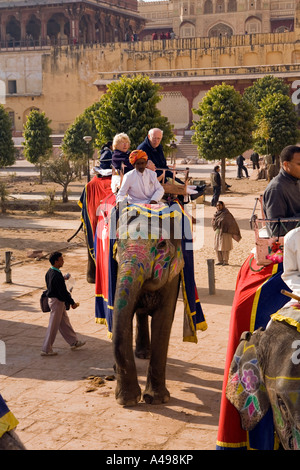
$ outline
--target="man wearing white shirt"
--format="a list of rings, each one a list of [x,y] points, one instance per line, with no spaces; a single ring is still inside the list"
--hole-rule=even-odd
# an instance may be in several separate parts
[[[282,279],[292,291],[295,295],[300,296],[300,231],[300,227],[293,229],[286,234],[284,238],[284,249],[283,266],[283,270]],[[293,303],[295,303],[295,300],[291,300],[288,304],[288,306]]]
[[[116,203],[121,202],[127,196],[129,203],[137,203],[154,204],[160,201],[164,194],[164,190],[157,178],[156,172],[146,168],[148,158],[146,153],[142,150],[135,150],[130,154],[129,159],[130,163],[134,166],[134,169],[126,173],[123,178],[121,186],[116,199]]]

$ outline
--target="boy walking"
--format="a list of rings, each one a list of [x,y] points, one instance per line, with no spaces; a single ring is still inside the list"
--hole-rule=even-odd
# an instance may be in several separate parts
[[[70,345],[72,350],[74,350],[84,345],[86,342],[79,341],[70,321],[66,311],[66,302],[74,309],[80,305],[74,301],[70,293],[67,289],[64,277],[60,270],[64,263],[63,255],[59,252],[55,252],[50,255],[49,259],[51,266],[47,272],[45,277],[46,281],[48,301],[50,309],[50,314],[49,323],[43,345],[41,355],[44,356],[54,356],[58,353],[53,351],[52,347],[58,331],[59,331],[68,344]]]

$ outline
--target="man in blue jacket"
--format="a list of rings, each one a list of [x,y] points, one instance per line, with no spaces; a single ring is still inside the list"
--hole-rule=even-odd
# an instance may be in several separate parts
[[[43,345],[41,355],[44,356],[54,356],[58,353],[53,351],[52,347],[58,331],[59,331],[63,337],[70,346],[72,350],[74,350],[84,345],[86,342],[79,341],[70,321],[66,311],[66,304],[70,305],[73,310],[80,305],[74,301],[66,287],[65,278],[60,270],[64,263],[62,252],[55,252],[50,255],[49,259],[51,266],[47,272],[45,277],[47,288],[47,293],[50,310],[50,318]]]
[[[147,137],[137,148],[145,151],[148,157],[148,162],[147,167],[152,170],[156,171],[158,177],[162,174],[162,170],[157,170],[157,168],[162,169],[168,170],[169,168],[163,151],[163,147],[161,143],[163,135],[163,131],[158,128],[153,128],[149,130]],[[201,186],[196,186],[195,191],[191,191],[190,198],[193,200],[197,198],[203,194],[205,189],[206,185]],[[170,171],[166,171],[164,175],[168,178],[172,178],[174,174]],[[175,178],[176,182],[184,184],[179,178]],[[191,193],[194,192],[194,194]]]

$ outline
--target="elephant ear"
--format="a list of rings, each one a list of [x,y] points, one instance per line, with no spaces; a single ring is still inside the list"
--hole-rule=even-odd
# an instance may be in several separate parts
[[[269,398],[261,376],[261,372],[256,353],[256,346],[253,338],[257,333],[252,336],[248,331],[242,334],[240,343],[236,350],[235,354],[231,363],[226,390],[226,396],[238,411],[241,418],[241,424],[243,429],[249,431],[254,428],[267,412],[270,405]]]

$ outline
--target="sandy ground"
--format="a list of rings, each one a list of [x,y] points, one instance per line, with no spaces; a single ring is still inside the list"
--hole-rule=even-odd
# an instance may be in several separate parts
[[[94,287],[85,280],[86,256],[82,233],[68,244],[67,239],[74,233],[74,223],[79,225],[79,213],[55,214],[52,229],[3,228],[4,220],[43,219],[43,213],[21,213],[15,212],[0,216],[0,300],[0,338],[6,346],[6,364],[0,364],[0,390],[19,422],[17,432],[29,450],[51,449],[78,450],[100,449],[115,450],[214,450],[216,442],[220,401],[231,308],[238,270],[254,245],[254,236],[249,223],[256,196],[261,195],[267,183],[265,180],[255,181],[251,179],[230,180],[231,191],[220,197],[239,222],[242,238],[230,254],[230,266],[215,266],[215,295],[209,295],[207,259],[215,259],[211,221],[215,208],[210,206],[208,194],[204,204],[197,207],[196,216],[204,221],[204,231],[200,237],[204,244],[194,252],[195,275],[199,296],[208,326],[205,332],[198,331],[198,344],[182,342],[183,301],[180,293],[170,341],[167,368],[167,385],[171,394],[169,404],[153,406],[141,402],[137,407],[123,408],[116,404],[114,396],[113,363],[111,344],[105,327],[94,322]],[[65,254],[64,272],[70,272],[75,279],[74,298],[81,306],[70,314],[72,323],[80,338],[87,341],[85,348],[72,352],[58,333],[55,346],[59,356],[47,358],[40,357],[40,349],[48,322],[48,315],[40,312],[39,297],[44,285],[44,275],[50,264],[45,256],[40,259],[28,258],[28,251],[39,250],[45,255],[55,249],[63,249]],[[3,263],[5,251],[13,251],[12,284],[6,284]],[[147,361],[136,360],[140,384],[144,386]],[[73,228],[60,230],[58,222],[63,219],[73,221]],[[100,384],[92,378],[96,376],[102,379]],[[14,183],[14,191],[22,190]]]

